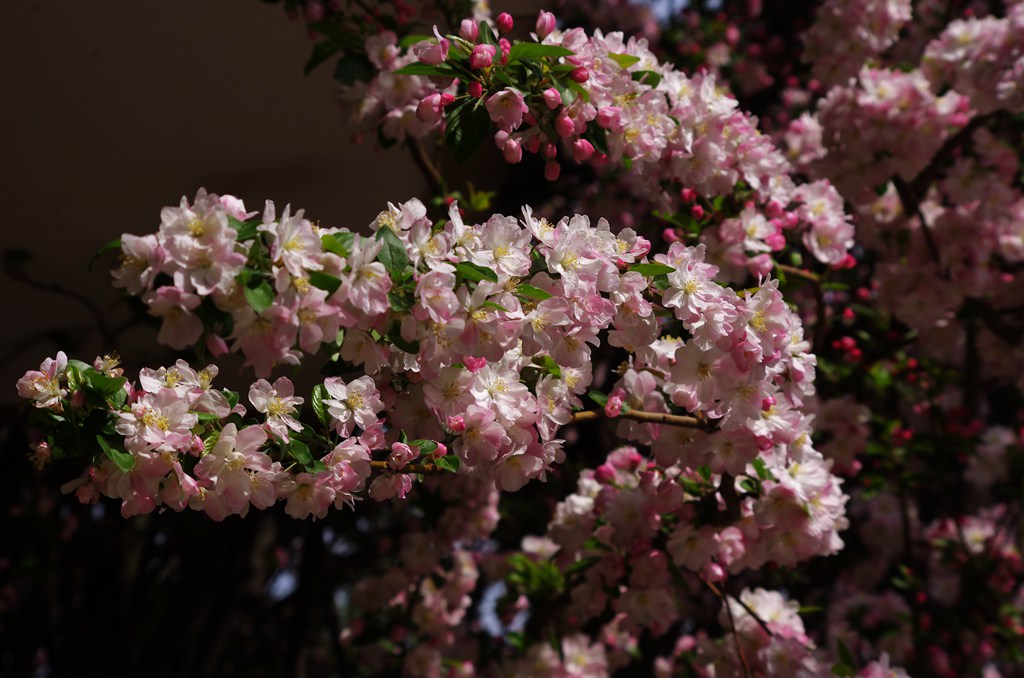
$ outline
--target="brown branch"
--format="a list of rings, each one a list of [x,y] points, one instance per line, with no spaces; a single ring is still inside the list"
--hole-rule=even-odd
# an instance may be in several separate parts
[[[895,176],[892,180],[896,188],[904,213],[908,216],[918,216],[922,232],[931,257],[940,271],[940,275],[944,278],[948,278],[948,272],[942,270],[942,259],[926,219],[921,209],[919,193],[915,187],[899,176]]]
[[[435,195],[442,196],[446,195],[445,182],[436,166],[429,159],[417,140],[413,139],[409,139],[406,144],[409,149],[415,163],[426,179]]]
[[[434,464],[427,463],[419,464],[408,464],[402,468],[396,470],[391,468],[386,461],[377,461],[375,460],[370,462],[371,468],[377,471],[383,471],[393,473],[411,473],[429,475],[440,473],[446,471]]]
[[[655,423],[686,428],[709,429],[710,425],[695,417],[684,415],[675,415],[666,413],[652,412],[631,409],[621,412],[616,419],[626,419],[649,423]],[[594,421],[604,418],[608,418],[603,409],[577,411],[572,414],[570,423],[578,423]]]
[[[740,639],[737,630],[734,617],[726,595],[709,581],[702,575],[698,575],[701,581],[711,589],[719,598],[725,607],[730,626],[736,645],[737,652],[746,678],[751,678],[752,674],[742,648]],[[741,604],[743,603],[737,599]]]
[[[748,605],[737,596],[725,592],[724,590],[720,589],[707,579],[702,574],[698,574],[698,578],[714,593],[718,596],[727,604],[727,597],[732,597],[758,624],[769,636],[774,636],[775,634],[764,620]]]
[[[776,268],[785,274],[801,278],[813,286],[815,295],[816,309],[816,322],[811,352],[817,355],[823,350],[826,333],[826,304],[821,276],[810,271],[781,263],[775,263]]]

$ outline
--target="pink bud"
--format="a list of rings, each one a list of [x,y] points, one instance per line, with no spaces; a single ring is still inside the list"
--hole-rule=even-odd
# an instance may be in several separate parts
[[[615,469],[609,464],[605,463],[600,465],[596,470],[595,468],[594,476],[597,481],[601,483],[610,484],[615,480],[616,474]]]
[[[721,564],[713,561],[708,561],[703,568],[705,578],[714,582],[721,582],[726,580],[728,575],[726,571]]]
[[[450,105],[454,102],[455,98],[452,94],[446,92],[441,94],[441,105],[443,108]]]
[[[556,161],[550,161],[545,165],[544,172],[545,180],[552,181],[557,180],[560,174],[560,164]]]
[[[499,38],[499,47],[501,55],[500,64],[506,64],[511,50],[511,44],[508,40],[504,38]]]
[[[434,451],[432,455],[435,459],[437,459],[447,455],[448,450],[445,444],[438,442],[437,447]]]
[[[517,139],[509,139],[502,148],[502,151],[505,161],[510,164],[518,164],[522,159],[522,147],[520,143]]]
[[[776,405],[776,400],[773,396],[769,396],[762,399],[761,407],[762,411],[768,411]]]
[[[739,42],[740,36],[740,32],[738,28],[734,25],[729,25],[726,30],[725,35],[725,40],[727,44],[731,46],[735,46]]]
[[[576,162],[581,163],[589,159],[594,154],[594,147],[587,139],[578,139],[573,146],[573,155]]]
[[[578,66],[569,73],[569,77],[574,81],[581,84],[585,82],[589,79],[589,73],[587,69],[582,66]]]
[[[472,81],[467,87],[467,91],[469,95],[475,98],[482,98],[483,94],[483,88],[481,83],[477,81]]]
[[[700,205],[694,205],[691,209],[691,214],[695,219],[699,220],[703,218],[705,214],[704,208]]]
[[[468,371],[475,373],[487,365],[487,361],[486,358],[480,358],[469,356],[463,357],[463,363]]]
[[[466,428],[463,415],[456,415],[448,418],[447,427],[452,433],[460,433],[464,432]]]
[[[507,12],[503,12],[495,19],[499,34],[504,34],[510,32],[513,28],[514,23],[511,15]]]
[[[461,37],[470,42],[477,42],[479,35],[479,27],[476,21],[468,18],[461,21],[459,33]]]
[[[493,45],[483,44],[477,44],[474,48],[470,56],[470,67],[473,69],[481,69],[491,66],[494,58],[497,52],[497,48]]]
[[[217,357],[225,355],[229,352],[229,348],[225,340],[217,334],[209,333],[206,338],[206,347],[212,356]]]
[[[780,233],[774,233],[765,237],[765,242],[770,247],[772,251],[781,251],[786,245],[786,241],[784,236]]]
[[[694,189],[690,188],[683,188],[680,192],[680,197],[684,202],[691,203],[695,201],[696,197],[696,193]]]
[[[525,142],[524,146],[527,151],[531,153],[536,153],[539,151],[541,142],[539,135],[533,135],[528,138]]]
[[[543,96],[545,103],[549,109],[553,110],[562,104],[562,98],[558,90],[553,87],[550,87],[543,92]]]
[[[528,125],[536,125],[537,121],[534,115],[527,109],[523,112],[523,121]]]
[[[842,313],[842,319],[846,322],[852,322],[855,318],[855,313],[851,307],[846,307]]]
[[[575,124],[569,116],[563,113],[555,121],[555,129],[559,136],[564,138],[573,135],[575,131]]]
[[[594,154],[591,159],[591,164],[596,167],[602,166],[608,162],[608,155],[599,152]]]
[[[610,418],[617,417],[621,412],[622,407],[626,394],[625,390],[620,387],[615,389],[614,389],[607,399],[604,409],[605,415]]]
[[[596,117],[596,121],[599,126],[605,129],[610,129],[618,125],[620,118],[621,110],[617,107],[607,106],[599,109]]]
[[[751,274],[755,277],[761,278],[766,277],[772,270],[775,264],[767,253],[763,253],[751,258],[748,262],[747,267]]]
[[[541,152],[542,157],[549,160],[554,159],[557,155],[557,147],[552,143],[548,142],[543,145]]]
[[[662,233],[662,237],[665,242],[670,244],[681,240],[673,228],[665,228]]]
[[[416,111],[416,115],[418,119],[424,122],[432,124],[436,123],[441,119],[443,112],[442,98],[440,93],[435,93],[423,98],[418,105]]]
[[[555,16],[551,13],[543,10],[539,12],[535,28],[535,31],[538,37],[542,40],[552,32],[553,32],[556,26],[556,21]]]

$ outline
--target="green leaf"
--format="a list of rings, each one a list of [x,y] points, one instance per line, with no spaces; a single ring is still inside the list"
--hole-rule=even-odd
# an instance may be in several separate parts
[[[258,226],[256,223],[244,222],[228,215],[229,225],[237,231],[236,239],[239,243],[254,239],[259,236]]]
[[[539,301],[543,301],[552,297],[552,295],[544,290],[528,284],[519,284],[516,289],[516,294],[521,297]]]
[[[308,447],[305,443],[295,439],[290,440],[289,450],[290,455],[297,461],[304,466],[310,464],[313,460],[312,456]]]
[[[414,446],[418,449],[421,456],[432,455],[434,451],[438,448],[438,443],[432,440],[419,439],[411,441],[410,445]]]
[[[371,80],[375,73],[375,69],[367,57],[361,54],[348,54],[340,59],[336,65],[333,77],[337,81],[346,86],[350,86],[357,82],[367,82]]]
[[[485,280],[495,283],[499,280],[496,272],[489,268],[475,264],[471,262],[459,262],[455,267],[458,274],[465,280],[473,282],[478,282]]]
[[[246,299],[256,314],[260,314],[273,303],[275,297],[273,289],[267,281],[262,281],[256,288],[245,287],[244,292]]]
[[[454,77],[455,73],[451,67],[446,65],[432,65],[419,62],[415,62],[393,71],[393,75],[420,76],[431,76]]]
[[[422,34],[413,34],[402,37],[398,42],[398,46],[404,49],[423,41],[428,40],[435,39],[435,36]]]
[[[545,355],[543,358],[543,364],[548,373],[557,378],[561,378],[562,375],[560,367],[554,359],[549,355]]]
[[[405,247],[394,231],[387,227],[381,227],[376,234],[376,239],[382,242],[382,246],[377,256],[378,260],[383,264],[393,279],[403,272],[410,263]]]
[[[763,481],[766,480],[773,480],[775,479],[772,473],[767,468],[763,459],[757,456],[751,463],[755,470],[759,479]]]
[[[213,430],[204,441],[204,454],[209,454],[217,444],[221,435],[221,430]]]
[[[640,57],[619,53],[609,53],[608,57],[618,63],[620,67],[624,69],[637,63],[640,61]]]
[[[604,406],[605,408],[608,398],[609,397],[605,394],[595,390],[590,390],[588,393],[588,397],[597,404],[603,408]]]
[[[131,454],[125,451],[111,447],[102,435],[97,435],[96,439],[100,447],[106,456],[112,460],[122,472],[128,473],[136,466],[136,458]]]
[[[120,238],[106,243],[103,247],[99,248],[90,261],[88,265],[89,272],[91,272],[96,261],[100,259],[106,253],[113,250],[119,250],[123,247]]]
[[[195,412],[196,415],[199,422],[219,421],[220,417],[214,413],[204,412]]]
[[[481,308],[487,308],[508,313],[510,313],[509,309],[506,308],[492,301],[486,300],[481,304]]]
[[[857,667],[857,662],[849,649],[842,640],[837,640],[837,652],[840,662],[833,666],[832,671],[833,675],[844,677],[851,677],[856,675]]]
[[[556,58],[570,56],[574,54],[574,52],[562,46],[541,44],[541,43],[522,42],[513,45],[510,51],[508,59],[508,63],[513,63],[525,59],[548,58]]]
[[[573,563],[563,570],[563,574],[568,577],[573,574],[583,572],[602,561],[603,559],[599,557],[592,557],[579,560]]]
[[[454,473],[458,473],[460,466],[460,460],[458,456],[452,455],[446,455],[435,460],[435,464],[440,468]]]
[[[343,231],[335,234],[326,234],[321,237],[322,246],[325,251],[333,253],[343,258],[347,258],[350,255],[355,234],[347,231]]]
[[[411,309],[415,304],[415,297],[411,294],[400,290],[398,294],[394,291],[388,291],[388,296],[390,307],[395,311],[399,313],[404,313]]]
[[[238,404],[239,400],[239,393],[237,392],[226,389],[222,389],[222,393],[223,393],[228,403],[230,408],[232,409]]]
[[[103,373],[90,368],[82,373],[91,388],[107,398],[111,397],[121,390],[122,392],[127,379],[123,377],[111,377]]]
[[[453,107],[447,114],[447,125],[445,135],[445,141],[447,146],[451,151],[457,162],[464,163],[477,151],[487,136],[491,126],[490,118],[486,108],[476,99],[469,99]]]
[[[651,277],[663,274],[667,274],[676,271],[674,267],[659,263],[638,263],[630,266],[629,271],[637,272],[646,277]]]
[[[661,81],[662,77],[658,72],[647,70],[646,70],[632,72],[632,79],[635,81],[653,88],[658,86]]]
[[[311,405],[314,412],[321,424],[326,427],[329,425],[330,419],[324,401],[329,395],[324,384],[319,384],[313,387],[311,398]]]
[[[329,297],[333,295],[341,285],[342,281],[337,277],[318,271],[309,271],[309,281],[313,286],[325,291]]]
[[[479,21],[479,42],[482,44],[498,45],[498,41],[497,37],[494,33],[492,28],[487,21]]]
[[[420,350],[420,346],[418,341],[406,341],[399,332],[393,332],[385,337],[385,339],[396,347],[405,352],[414,355],[418,354]]]

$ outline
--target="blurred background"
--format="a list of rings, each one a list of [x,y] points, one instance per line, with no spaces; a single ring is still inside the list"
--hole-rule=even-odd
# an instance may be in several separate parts
[[[424,184],[406,154],[377,152],[348,140],[329,67],[301,75],[312,44],[300,24],[289,24],[280,7],[250,0],[151,2],[119,0],[83,3],[28,1],[6,4],[0,34],[4,103],[0,110],[0,147],[4,156],[5,266],[0,278],[5,306],[0,341],[0,445],[6,463],[0,487],[0,676],[117,675],[144,670],[147,675],[286,675],[317,660],[293,661],[308,643],[307,629],[328,637],[336,627],[331,590],[322,576],[320,588],[296,587],[298,562],[314,568],[334,540],[302,538],[323,528],[274,514],[216,525],[201,515],[154,515],[123,521],[114,502],[88,508],[58,491],[78,470],[66,467],[37,472],[25,458],[27,442],[19,428],[15,379],[60,349],[84,359],[115,349],[125,356],[129,375],[145,364],[162,365],[171,355],[155,343],[155,327],[132,321],[132,305],[108,284],[112,255],[89,270],[88,261],[101,246],[125,233],[155,232],[161,208],[202,187],[244,198],[249,208],[262,210],[264,198],[304,208],[327,226],[364,227],[385,205],[423,192]],[[239,370],[225,366],[226,386]]]

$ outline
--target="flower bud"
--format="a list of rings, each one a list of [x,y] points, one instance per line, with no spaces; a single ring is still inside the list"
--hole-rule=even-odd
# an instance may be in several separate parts
[[[473,69],[481,69],[491,66],[494,58],[497,52],[497,48],[493,45],[483,44],[477,44],[474,48],[470,56],[470,67]]]
[[[480,358],[469,356],[463,357],[463,363],[468,371],[475,373],[487,365],[487,361],[486,358]]]
[[[549,142],[544,144],[542,148],[541,153],[544,158],[549,160],[554,159],[557,155],[557,147],[552,143]]]
[[[553,87],[550,87],[543,92],[543,98],[545,103],[549,109],[554,110],[562,104],[562,98],[558,90]]]
[[[585,82],[589,79],[589,72],[584,66],[578,66],[569,73],[569,77],[574,81],[581,84]]]
[[[691,203],[695,201],[696,197],[696,193],[694,189],[690,188],[683,188],[680,192],[680,197],[683,201],[687,203]]]
[[[419,103],[416,110],[416,115],[418,119],[424,122],[432,124],[437,123],[441,118],[443,114],[443,107],[440,93],[434,93],[423,98]]]
[[[217,334],[212,333],[208,333],[206,339],[206,347],[211,355],[217,357],[225,355],[229,352],[229,348],[225,340]]]
[[[479,26],[477,22],[469,18],[462,20],[459,31],[460,37],[470,42],[477,42],[479,35]]]
[[[575,124],[569,116],[563,113],[555,121],[555,129],[561,138],[568,137],[574,134],[575,130]]]
[[[547,181],[556,181],[560,174],[560,166],[558,162],[553,160],[546,163],[544,170],[544,176]]]
[[[507,63],[509,55],[511,51],[511,44],[508,40],[504,38],[499,38],[499,47],[501,55],[500,63],[503,65]]]
[[[662,233],[662,238],[665,242],[670,244],[676,242],[681,241],[679,237],[674,228],[665,228]]]
[[[573,146],[573,154],[574,158],[577,163],[582,163],[589,159],[594,153],[594,147],[587,139],[578,139]]]
[[[538,15],[535,30],[538,37],[542,40],[555,30],[556,24],[555,16],[549,12],[541,10]]]
[[[621,110],[617,107],[611,106],[607,106],[599,109],[596,117],[596,121],[599,126],[605,129],[610,129],[618,125],[620,118]]]
[[[700,205],[694,205],[691,209],[691,214],[695,219],[699,220],[703,218],[705,214],[704,208]]]
[[[747,265],[748,269],[753,276],[759,278],[765,278],[772,270],[775,264],[767,253],[762,253],[750,259]]]
[[[522,159],[522,147],[520,143],[517,139],[509,139],[502,148],[503,157],[508,164],[518,164]]]
[[[464,432],[466,428],[463,415],[457,415],[448,418],[447,427],[452,433],[460,433]]]
[[[496,25],[500,34],[505,34],[509,32],[513,29],[514,22],[512,16],[506,12],[501,12],[496,19]]]
[[[467,91],[469,95],[475,98],[482,98],[483,94],[483,88],[481,83],[477,81],[472,81],[467,87]]]

